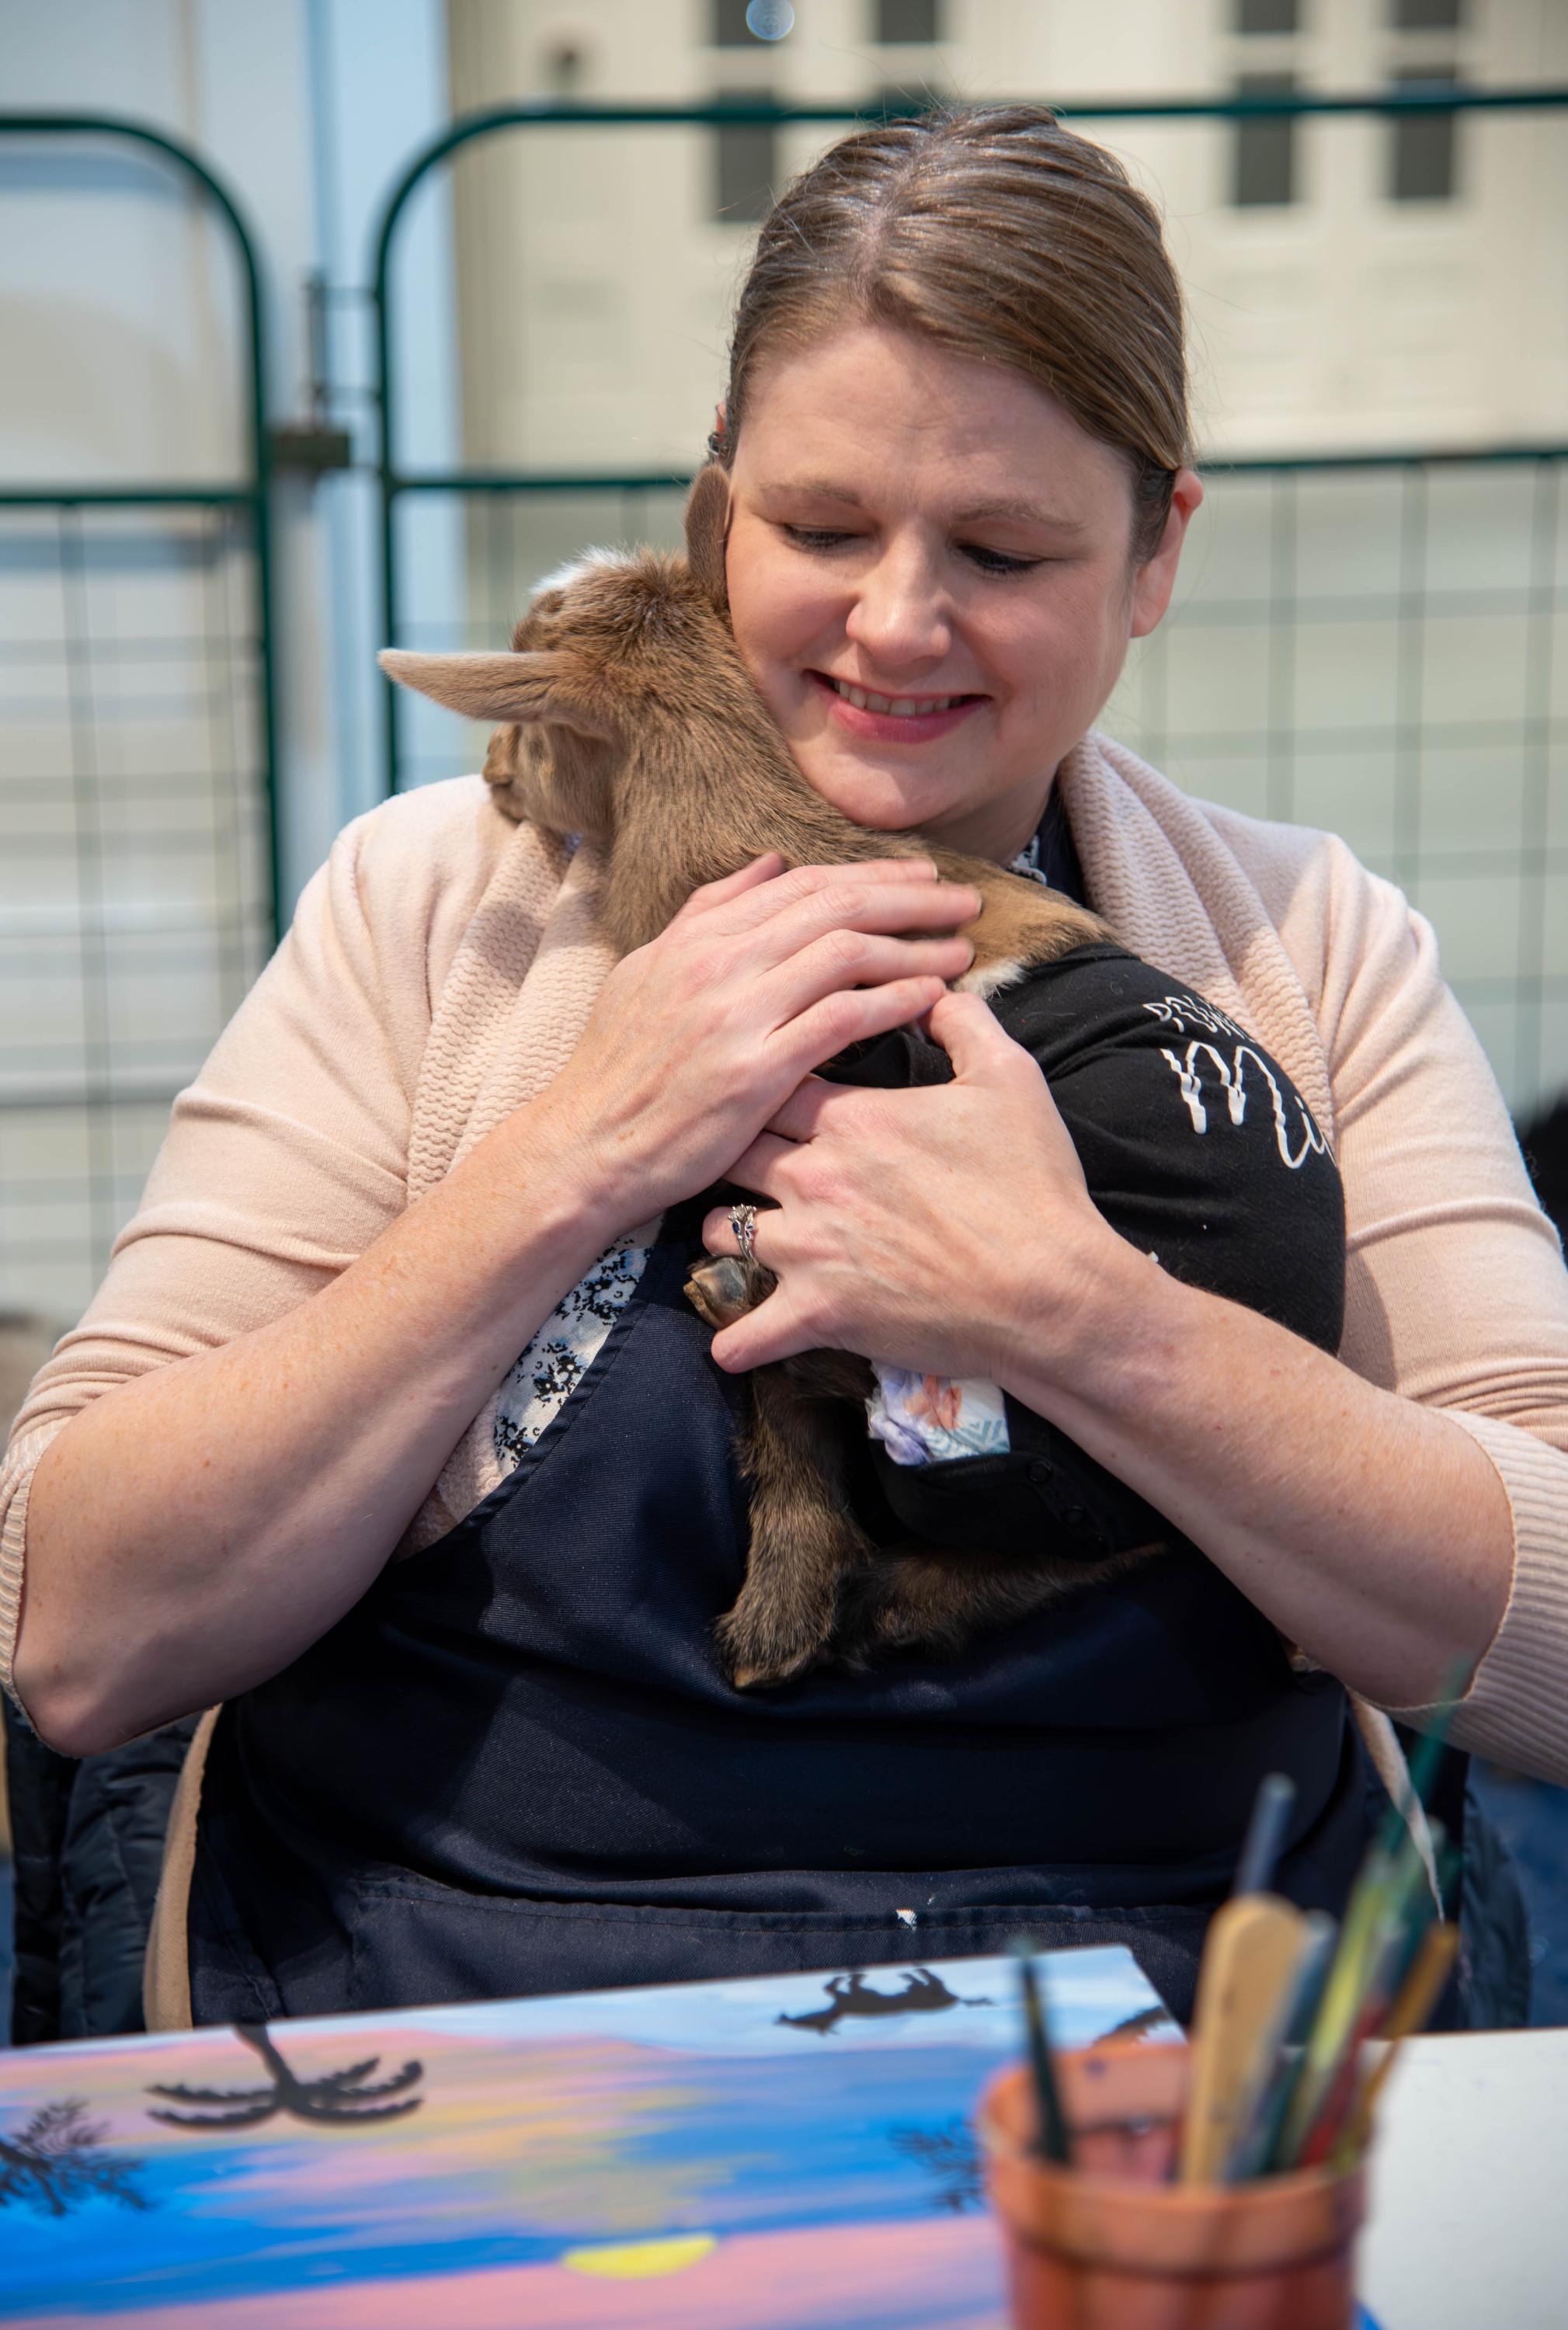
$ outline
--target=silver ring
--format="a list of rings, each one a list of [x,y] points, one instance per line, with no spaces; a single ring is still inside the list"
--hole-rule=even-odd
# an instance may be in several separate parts
[[[753,1203],[741,1202],[732,1206],[730,1211],[730,1225],[743,1260],[750,1264],[755,1262],[754,1245],[754,1227],[758,1209]]]

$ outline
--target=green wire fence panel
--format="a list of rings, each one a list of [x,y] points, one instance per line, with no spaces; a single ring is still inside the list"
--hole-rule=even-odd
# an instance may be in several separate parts
[[[1329,828],[1406,890],[1435,924],[1448,971],[1518,1113],[1568,1086],[1568,824],[1547,778],[1568,737],[1568,446],[1549,442],[1450,459],[1389,451],[1251,461],[1210,468],[1172,615],[1132,656],[1104,725],[1197,794],[1255,814]],[[488,414],[526,412],[507,441],[571,442],[569,386],[578,349],[607,327],[590,308],[592,258],[609,237],[643,235],[662,203],[686,202],[687,267],[626,286],[619,390],[659,385],[675,344],[711,355],[711,396],[720,389],[723,353],[707,318],[715,267],[737,282],[745,245],[702,242],[703,153],[654,180],[658,131],[770,126],[786,165],[859,117],[841,106],[578,106],[539,101],[464,117],[414,156],[387,199],[375,250],[385,638],[412,647],[498,644],[540,576],[590,543],[678,542],[683,480],[634,459],[634,427],[615,472],[496,460]],[[1375,141],[1422,119],[1480,116],[1471,158],[1521,138],[1515,119],[1562,115],[1568,90],[1386,90],[1356,98],[1260,92],[1226,101],[1074,102],[1060,109],[1114,145],[1125,123],[1157,192],[1168,196],[1177,249],[1188,248],[1194,204],[1229,202],[1226,152],[1256,124],[1295,118],[1318,185],[1376,179]],[[520,355],[524,374],[486,399],[464,379],[468,466],[430,463],[402,377],[422,325],[399,293],[397,251],[414,196],[457,161],[459,288],[471,270],[464,353],[483,370]],[[391,791],[477,767],[484,738],[435,708],[401,695],[388,699],[386,783]],[[1200,365],[1223,320],[1224,280],[1193,288]],[[501,174],[493,147],[515,137],[540,158],[532,178]],[[1299,318],[1269,307],[1270,343],[1293,362]],[[1257,206],[1229,213],[1226,250],[1245,255]],[[1392,338],[1376,363],[1399,378],[1422,366]],[[1214,150],[1201,168],[1185,136],[1205,123]],[[1391,236],[1406,256],[1410,224],[1419,208],[1394,213]],[[498,336],[491,283],[505,282],[509,332]],[[516,210],[531,193],[543,208],[535,229]],[[564,298],[580,262],[579,298]]]
[[[1568,795],[1549,783],[1568,744],[1568,453],[1549,449],[1502,457],[1235,469],[1209,475],[1206,505],[1168,621],[1136,648],[1104,725],[1195,794],[1252,814],[1337,831],[1370,867],[1397,882],[1436,928],[1443,969],[1485,1045],[1500,1084],[1521,1120],[1568,1084]]]
[[[154,200],[167,206],[165,163],[229,242],[238,277],[239,475],[213,481],[156,478],[158,447],[121,446],[132,478],[0,482],[0,1311],[68,1324],[91,1295],[118,1229],[137,1202],[176,1093],[189,1080],[262,963],[273,940],[275,817],[260,310],[254,251],[230,198],[195,157],[154,131],[97,118],[0,118],[7,194],[24,194],[35,230],[57,194],[103,195],[106,179],[59,166],[57,156],[150,149],[158,158]],[[130,328],[156,342],[158,321],[133,316]],[[194,268],[202,259],[188,239],[173,244]]]

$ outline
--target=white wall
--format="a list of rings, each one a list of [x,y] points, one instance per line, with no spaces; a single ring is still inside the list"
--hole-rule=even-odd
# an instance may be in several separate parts
[[[1568,212],[1568,139],[1559,115],[1500,114],[1461,120],[1457,199],[1400,204],[1385,198],[1388,126],[1367,118],[1303,123],[1299,132],[1301,199],[1289,206],[1236,209],[1229,200],[1232,132],[1205,124],[1077,123],[1120,152],[1163,207],[1191,305],[1199,439],[1211,455],[1287,453],[1554,439],[1568,404],[1568,318],[1562,220]],[[878,49],[871,0],[802,0],[794,31],[780,43],[712,48],[708,0],[451,0],[453,99],[460,110],[548,90],[553,56],[569,44],[582,59],[572,93],[585,99],[703,100],[727,88],[853,105],[883,90],[1055,99],[1226,94],[1244,71],[1289,66],[1305,89],[1345,92],[1385,87],[1398,65],[1446,60],[1479,84],[1568,81],[1568,12],[1558,0],[1469,0],[1459,37],[1393,35],[1385,0],[1303,0],[1299,39],[1239,38],[1230,0],[945,0],[949,37],[932,49]],[[709,132],[589,128],[508,134],[464,162],[458,176],[466,439],[471,459],[490,464],[686,463],[704,436],[721,370],[728,299],[750,233],[708,216]],[[805,128],[781,140],[781,165],[793,170],[839,132]]]

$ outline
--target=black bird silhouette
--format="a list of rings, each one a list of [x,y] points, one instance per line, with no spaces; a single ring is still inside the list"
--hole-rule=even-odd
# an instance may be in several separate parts
[[[779,2014],[776,2022],[827,2034],[841,2020],[946,2011],[959,2005],[990,2005],[990,1998],[961,1998],[950,1991],[941,1978],[924,1966],[905,1974],[901,1989],[889,1993],[872,1988],[860,1969],[829,1977],[825,1984],[830,2003],[820,2010],[797,2015]]]
[[[270,2039],[265,2024],[235,2024],[236,2036],[258,2053],[272,2076],[269,2086],[231,2090],[203,2089],[184,2085],[152,2085],[146,2091],[172,2101],[207,2107],[194,2114],[149,2107],[149,2117],[170,2125],[191,2128],[254,2126],[280,2113],[311,2124],[355,2125],[401,2117],[419,2107],[418,2096],[390,2103],[380,2099],[400,2095],[422,2077],[422,2063],[408,2060],[396,2073],[374,2085],[364,2084],[380,2065],[379,2055],[311,2079],[302,2079],[293,2073]]]

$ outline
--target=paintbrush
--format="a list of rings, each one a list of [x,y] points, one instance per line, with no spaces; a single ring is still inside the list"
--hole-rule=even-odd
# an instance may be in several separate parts
[[[1407,2039],[1426,2027],[1444,1987],[1457,1955],[1459,1937],[1456,1924],[1430,1925],[1379,2035],[1387,2042],[1385,2051],[1363,2084],[1330,2157],[1335,2168],[1349,2167],[1365,2148],[1370,2137],[1376,2101]]]
[[[1303,2049],[1318,2005],[1330,1965],[1337,1931],[1336,1921],[1325,1911],[1311,1911],[1303,1919],[1304,1938],[1292,1981],[1289,2003],[1261,2088],[1252,2099],[1233,2153],[1225,2164],[1222,2182],[1237,2183],[1264,2173],[1279,2137],[1290,2099]]]
[[[1294,1784],[1284,1775],[1271,1774],[1260,1784],[1238,1864],[1233,1896],[1210,1922],[1201,1965],[1195,2003],[1188,2094],[1178,2157],[1178,2181],[1197,2184],[1219,2180],[1269,2070],[1292,1995],[1293,1980],[1306,1937],[1302,1914],[1265,1890],[1274,1871],[1295,1794]]]
[[[1033,1951],[1026,1943],[1016,1946],[1030,2063],[1035,2094],[1038,2122],[1038,2149],[1046,2159],[1063,2165],[1072,2164],[1071,2137],[1062,2105]]]
[[[1389,1913],[1405,1903],[1421,1865],[1407,1813],[1413,1802],[1424,1804],[1444,1750],[1449,1723],[1471,1672],[1467,1663],[1450,1670],[1434,1727],[1422,1737],[1412,1762],[1409,1795],[1391,1804],[1369,1845],[1348,1903],[1320,2003],[1304,2050],[1283,2123],[1268,2164],[1276,2171],[1296,2164],[1334,2098],[1337,2081],[1343,2083],[1346,2053],[1358,2044],[1374,1981],[1390,1967]]]

